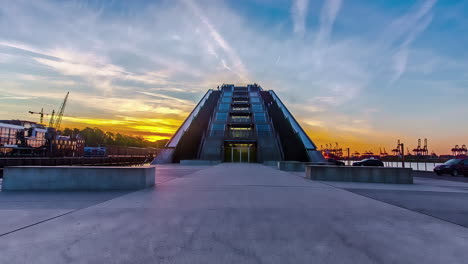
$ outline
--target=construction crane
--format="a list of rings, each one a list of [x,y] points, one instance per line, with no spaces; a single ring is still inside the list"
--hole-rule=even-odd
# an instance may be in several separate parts
[[[64,100],[61,105],[57,116],[55,120],[54,127],[57,131],[58,129],[59,131],[62,120],[62,119],[66,105],[68,99],[69,93],[68,91],[64,99]]]
[[[54,124],[55,110],[53,110],[50,118],[48,127],[49,127],[53,128]]]
[[[28,111],[30,114],[36,114],[40,115],[40,124],[43,124],[44,115],[48,115],[50,114],[44,113],[43,107],[40,112]]]
[[[68,99],[69,93],[68,91],[64,99],[64,100],[61,105],[58,113],[56,114],[55,110],[52,111],[49,121],[48,127],[53,128],[54,128],[59,131],[62,120],[62,119],[66,105]],[[40,112],[42,113],[41,118],[41,124],[42,122],[43,114],[43,110]],[[31,110],[30,113],[32,114]],[[45,115],[50,115],[48,114],[47,114]]]

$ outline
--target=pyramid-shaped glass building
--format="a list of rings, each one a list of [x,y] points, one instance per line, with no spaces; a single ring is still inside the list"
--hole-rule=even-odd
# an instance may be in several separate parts
[[[178,130],[168,142],[165,148],[152,163],[174,163],[190,160],[196,162],[244,162],[265,163],[285,160],[289,161],[320,162],[325,160],[315,145],[279,98],[274,91],[262,89],[259,85],[253,84],[242,86],[238,86],[231,84],[224,84],[216,89],[209,89]]]

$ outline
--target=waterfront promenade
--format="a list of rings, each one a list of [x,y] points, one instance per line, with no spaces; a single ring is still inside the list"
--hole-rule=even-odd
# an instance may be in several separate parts
[[[225,164],[214,166],[197,166],[163,165],[158,167],[155,188],[131,192],[0,192],[0,263],[237,263],[465,263],[468,258],[468,183],[416,177],[414,185],[376,184],[310,181],[301,177],[302,173],[289,173],[258,164]]]

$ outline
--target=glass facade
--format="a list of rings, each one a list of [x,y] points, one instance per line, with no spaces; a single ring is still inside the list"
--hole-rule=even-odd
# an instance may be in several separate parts
[[[263,108],[261,104],[253,104],[252,107],[252,111],[255,112],[263,112]]]
[[[260,124],[262,125],[257,125],[257,131],[271,131],[271,127],[267,124]]]
[[[216,117],[215,121],[218,122],[226,122],[227,120],[228,113],[226,113],[218,112],[217,114],[216,112]]]
[[[249,123],[251,122],[251,118],[250,115],[232,115],[230,121],[236,123]]]
[[[230,107],[230,104],[226,103],[220,103],[219,106],[219,111],[221,111],[225,112],[229,111]]]
[[[224,131],[224,124],[212,124],[212,128],[210,129],[215,130]]]
[[[251,97],[251,99],[250,99],[252,103],[260,103],[260,98],[256,97]]]
[[[182,159],[193,159],[235,162],[267,162],[283,160],[290,160],[307,161],[315,158],[310,151],[315,151],[315,147],[309,147],[302,137],[306,136],[287,110],[280,100],[272,90],[264,90],[257,84],[240,85],[228,84],[223,84],[216,90],[210,90],[201,102],[206,102],[206,107],[189,117],[191,121],[197,118],[193,125],[182,125],[181,135],[190,128],[190,133],[184,136],[184,147],[177,151],[172,159],[176,162]],[[294,140],[281,140],[285,138],[294,137]],[[178,146],[177,142],[174,147]]]
[[[233,103],[238,104],[247,104],[249,103],[248,99],[240,98],[238,99],[234,99]]]
[[[267,121],[266,114],[267,113],[261,112],[255,112],[254,114],[254,118],[256,122],[265,122]]]
[[[209,135],[212,136],[223,136],[224,134],[225,125],[223,124],[213,123],[211,127],[211,129]]]
[[[233,162],[253,162],[265,160],[279,160],[280,153],[277,149],[276,139],[273,135],[273,128],[267,111],[267,107],[264,103],[266,92],[256,85],[242,86],[236,86],[228,84],[221,87],[216,108],[212,118],[208,133],[208,138],[206,142],[211,142],[203,146],[199,155],[201,159],[214,159],[219,158],[216,153],[220,155],[224,161]]]
[[[229,130],[229,136],[233,138],[248,138],[251,136],[252,128],[248,127],[230,127]]]
[[[16,136],[19,131],[24,130],[24,129],[15,128],[9,127],[1,127],[0,125],[0,145],[14,145],[17,143]]]
[[[247,106],[233,106],[232,109],[234,111],[249,111],[249,107]]]

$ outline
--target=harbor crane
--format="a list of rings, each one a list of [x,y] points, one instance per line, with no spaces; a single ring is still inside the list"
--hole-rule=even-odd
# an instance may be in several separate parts
[[[383,152],[382,153],[382,148],[379,148],[381,158],[382,157],[388,156],[388,153],[387,153],[385,148],[383,148]]]
[[[394,156],[398,156],[401,155],[402,151],[401,146],[400,148],[401,144],[399,139],[397,142],[397,146],[393,149],[392,150],[392,151],[394,155]]]
[[[422,152],[424,156],[428,156],[429,154],[428,145],[428,141],[426,137],[424,140],[424,145],[422,151]]]
[[[418,144],[416,148],[414,149],[413,150],[415,156],[417,156],[421,155],[423,149],[421,147],[421,139],[418,139]],[[408,154],[410,153],[409,151]]]

